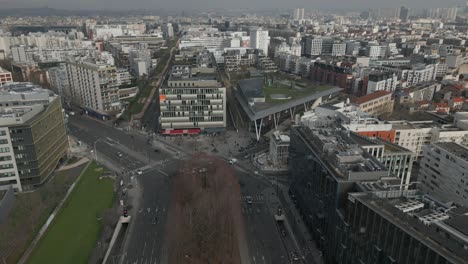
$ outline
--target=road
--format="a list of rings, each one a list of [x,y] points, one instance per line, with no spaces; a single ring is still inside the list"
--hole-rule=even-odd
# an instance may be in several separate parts
[[[161,263],[164,257],[163,243],[164,239],[166,215],[170,197],[170,178],[177,168],[177,155],[172,151],[164,151],[163,144],[155,142],[154,147],[150,137],[139,134],[131,134],[102,122],[83,116],[72,116],[68,125],[70,133],[91,147],[96,143],[98,158],[110,160],[115,167],[125,175],[138,169],[144,170],[143,174],[127,178],[128,183],[136,194],[134,207],[128,211],[132,216],[132,223],[128,228],[122,251],[117,258],[119,263]],[[278,207],[283,207],[277,197],[274,189],[268,179],[257,176],[253,173],[254,168],[242,168],[238,166],[234,166],[241,185],[242,194],[239,198],[242,206],[242,213],[244,217],[248,243],[249,259],[251,264],[276,263],[289,263],[292,258],[291,252],[296,251],[297,247],[292,239],[294,235],[288,229],[277,224],[274,217]],[[246,202],[246,196],[252,196],[252,205]],[[157,153],[153,149],[158,149]],[[298,261],[292,263],[302,263]]]
[[[249,255],[250,263],[254,264],[279,263],[291,263],[290,260],[291,253],[295,251],[294,246],[290,238],[288,231],[281,232],[282,227],[275,221],[274,216],[280,204],[274,198],[276,194],[274,189],[264,181],[260,180],[245,172],[237,171],[237,175],[240,181],[242,194],[240,198],[242,207],[242,213],[244,216],[248,242],[249,246]],[[247,202],[247,196],[250,196],[252,200],[251,204]]]
[[[129,188],[129,193],[134,193],[135,202],[129,208],[129,213],[132,217],[132,222],[129,226],[121,252],[110,258],[117,263],[159,263],[162,257],[162,247],[164,239],[164,229],[169,201],[169,178],[177,167],[178,160],[173,158],[171,154],[160,149],[156,153],[146,137],[136,134],[129,134],[103,123],[84,116],[73,116],[68,125],[70,133],[89,146],[93,147],[95,142],[99,161],[106,161],[108,166],[113,166],[114,170],[121,171],[121,175],[126,175],[125,180]],[[143,170],[142,175],[128,173],[139,169]]]
[[[132,222],[133,228],[127,241],[128,246],[125,251],[124,257],[119,263],[161,263],[163,256],[164,237],[166,222],[166,216],[169,205],[170,194],[169,181],[169,177],[174,171],[175,166],[168,166],[160,170],[152,169],[139,176],[136,181],[143,193],[140,200],[141,207],[135,212],[136,216]]]

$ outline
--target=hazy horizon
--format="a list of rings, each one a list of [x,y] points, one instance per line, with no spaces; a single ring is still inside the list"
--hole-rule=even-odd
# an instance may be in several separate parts
[[[441,7],[439,8],[460,6],[465,5],[466,1],[456,0],[449,0],[442,2],[435,0],[397,0],[393,1],[381,0],[373,0],[370,4],[368,0],[290,0],[286,1],[280,0],[238,0],[234,1],[228,0],[133,0],[82,0],[78,1],[74,0],[0,0],[0,4],[5,8],[50,7],[50,8],[65,9],[91,10],[95,9],[106,10],[123,10],[127,9],[131,10],[142,9],[175,9],[186,10],[209,9],[223,8],[236,9],[269,9],[273,8],[290,9],[297,7],[303,7],[307,9],[329,9],[333,8],[342,9],[362,9],[384,7],[398,7],[403,5],[412,8]]]

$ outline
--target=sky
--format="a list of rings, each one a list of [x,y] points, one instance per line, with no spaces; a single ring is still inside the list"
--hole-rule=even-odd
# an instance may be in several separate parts
[[[135,9],[159,9],[161,8],[187,10],[213,8],[249,8],[253,9],[264,8],[291,8],[298,7],[323,9],[336,8],[346,8],[361,9],[383,7],[398,7],[404,5],[410,7],[453,7],[459,5],[465,5],[466,1],[460,0],[357,0],[0,0],[1,6],[16,7],[47,6],[52,8],[71,9],[107,9],[112,10]]]

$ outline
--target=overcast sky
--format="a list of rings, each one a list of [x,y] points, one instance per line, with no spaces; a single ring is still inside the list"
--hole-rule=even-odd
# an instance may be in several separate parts
[[[381,7],[398,7],[402,5],[410,7],[452,7],[466,3],[466,1],[460,0],[364,0],[0,0],[0,4],[28,6],[43,6],[47,5],[50,7],[70,9],[138,9],[142,8],[149,9],[169,8],[174,9],[186,9],[225,8],[250,8],[254,9],[259,8],[292,8],[296,7],[313,8],[352,8],[361,9]]]

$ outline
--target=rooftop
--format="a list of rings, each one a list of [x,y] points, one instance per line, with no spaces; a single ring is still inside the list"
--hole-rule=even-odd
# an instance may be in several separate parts
[[[334,128],[326,129],[312,129],[302,126],[292,127],[314,153],[319,156],[321,161],[336,178],[348,181],[364,181],[375,180],[389,176],[389,172],[387,168],[375,158],[358,146],[350,142],[346,132]]]
[[[439,142],[434,144],[446,150],[460,158],[468,162],[468,148],[465,147],[454,142]]]
[[[279,112],[287,110],[296,106],[311,102],[322,96],[328,96],[342,90],[341,88],[323,85],[317,85],[305,79],[295,79],[285,78],[280,74],[275,74],[268,79],[258,78],[246,79],[239,81],[236,96],[244,110],[252,121],[258,119],[266,117]],[[252,97],[257,98],[261,97],[264,101],[251,102]]]
[[[452,263],[465,263],[468,258],[468,225],[466,225],[468,209],[463,207],[455,207],[449,204],[444,204],[428,196],[421,195],[415,191],[379,191],[349,194],[353,197],[380,215],[398,228],[420,241],[433,250],[437,252]]]
[[[367,102],[372,101],[381,97],[391,94],[391,92],[385,91],[376,91],[376,92],[360,97],[352,99],[352,102],[356,104],[362,104]]]

